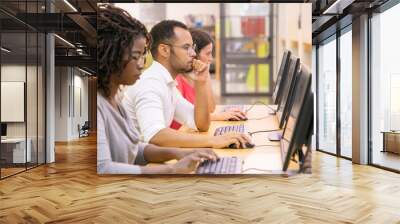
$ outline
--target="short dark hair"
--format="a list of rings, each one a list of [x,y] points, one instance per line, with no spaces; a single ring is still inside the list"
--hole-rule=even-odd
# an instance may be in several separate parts
[[[174,20],[163,20],[157,24],[151,29],[150,33],[152,40],[152,42],[150,50],[153,57],[157,57],[157,49],[159,45],[159,44],[167,42],[173,38],[175,37],[174,28],[177,27],[184,28],[182,29],[188,30],[187,26],[181,22]]]
[[[196,48],[195,50],[198,55],[202,49],[211,43],[212,44],[214,45],[214,40],[213,39],[210,34],[202,30],[198,29],[190,29],[190,31],[193,41],[194,44],[196,44]],[[214,46],[213,47],[213,56],[214,54]]]
[[[98,6],[97,31],[97,51],[98,73],[98,89],[101,90],[107,98],[110,94],[110,78],[112,74],[120,74],[126,65],[126,64],[123,60],[124,54],[128,51],[129,55],[133,44],[136,39],[142,37],[146,38],[147,43],[150,44],[151,39],[145,26],[135,18],[131,17],[129,13],[122,9],[108,4],[102,4]]]

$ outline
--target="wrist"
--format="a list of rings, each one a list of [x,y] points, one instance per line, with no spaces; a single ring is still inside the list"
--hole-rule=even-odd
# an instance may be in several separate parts
[[[215,137],[214,136],[210,136],[210,138],[209,136],[206,142],[207,147],[212,148],[213,148],[213,143],[214,143],[216,139],[214,139]]]
[[[174,165],[175,164],[169,164],[165,165],[166,167],[166,174],[175,174],[176,173],[176,169]]]
[[[174,159],[179,160],[186,156],[188,153],[186,150],[182,149],[176,149],[174,155]]]
[[[195,87],[206,87],[207,81],[205,80],[201,80],[198,79],[194,80],[194,83]]]

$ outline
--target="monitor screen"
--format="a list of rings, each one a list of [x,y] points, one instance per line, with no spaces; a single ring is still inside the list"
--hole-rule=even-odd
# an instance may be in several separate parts
[[[277,108],[277,115],[279,124],[279,128],[283,127],[286,120],[289,108],[291,103],[291,99],[293,94],[294,85],[296,80],[296,76],[298,72],[300,63],[299,59],[293,56],[290,59],[290,64],[286,79],[282,87],[283,87],[282,96]]]
[[[281,93],[282,89],[281,86],[283,82],[285,82],[287,70],[288,70],[290,57],[291,56],[291,52],[287,50],[285,50],[278,73],[276,82],[274,88],[272,98],[272,103],[276,105],[277,104],[279,103],[281,97]]]
[[[294,89],[292,102],[293,102],[289,110],[288,115],[287,121],[285,127],[281,144],[281,149],[283,164],[283,170],[286,171],[292,156],[296,149],[306,143],[307,139],[305,139],[309,133],[309,129],[312,128],[312,123],[310,126],[310,122],[312,122],[313,110],[313,104],[311,90],[311,74],[305,66],[301,65],[301,69],[297,77]]]
[[[1,136],[7,136],[7,124],[5,123],[1,123]]]

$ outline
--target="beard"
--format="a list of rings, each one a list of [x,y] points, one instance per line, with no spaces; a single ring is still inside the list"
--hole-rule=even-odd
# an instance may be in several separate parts
[[[191,65],[190,68],[185,70],[184,73],[192,73],[193,69],[193,68]]]
[[[183,64],[184,63],[179,63],[180,60],[179,59],[176,55],[174,51],[172,51],[172,54],[170,59],[170,63],[175,71],[178,73],[191,73],[193,70],[192,64],[191,62],[189,66],[187,63]]]
[[[193,68],[191,67],[189,68],[182,66],[174,64],[172,64],[173,69],[178,73],[183,74],[187,73],[191,73],[193,70]]]
[[[170,61],[170,65],[171,63],[173,69],[178,73],[189,73],[193,71],[192,63],[190,63],[190,66],[187,62],[186,64],[179,63],[179,61],[177,57],[171,57]]]

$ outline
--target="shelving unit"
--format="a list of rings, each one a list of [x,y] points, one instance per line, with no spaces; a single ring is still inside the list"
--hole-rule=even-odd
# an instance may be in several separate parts
[[[268,8],[268,10],[261,10],[249,7],[248,11],[243,11],[238,4],[220,4],[220,14],[221,18],[220,23],[220,54],[221,94],[223,96],[237,95],[248,96],[264,96],[271,95],[273,87],[272,72],[272,24],[273,20],[272,13],[272,7],[269,7],[265,4],[259,6]]]

